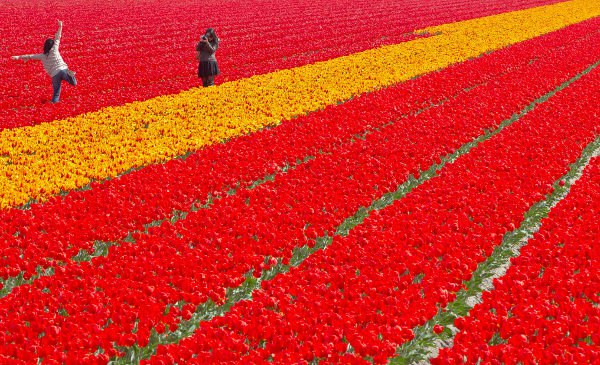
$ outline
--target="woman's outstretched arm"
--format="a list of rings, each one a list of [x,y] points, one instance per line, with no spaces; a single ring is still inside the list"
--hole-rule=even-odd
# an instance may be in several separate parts
[[[11,58],[14,60],[23,60],[26,62],[31,59],[37,60],[41,60],[43,55],[44,54],[27,54],[29,55],[24,55],[12,56]]]
[[[58,25],[58,29],[55,35],[54,42],[54,47],[58,48],[62,34],[63,21],[57,20]]]

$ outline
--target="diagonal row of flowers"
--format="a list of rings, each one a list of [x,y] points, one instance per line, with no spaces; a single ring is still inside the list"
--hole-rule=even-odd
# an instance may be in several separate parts
[[[225,196],[229,188],[247,185],[265,176],[279,172],[286,167],[340,147],[354,135],[378,128],[400,116],[413,115],[431,106],[470,91],[476,86],[507,72],[519,69],[536,60],[554,60],[556,52],[564,52],[563,47],[589,43],[598,32],[599,18],[536,39],[524,42],[503,50],[375,93],[369,94],[340,105],[283,123],[276,129],[266,130],[222,144],[215,145],[191,155],[184,160],[176,159],[161,165],[154,165],[101,184],[93,183],[90,190],[74,192],[65,197],[57,197],[44,205],[34,204],[27,210],[13,209],[0,212],[0,231],[3,255],[0,259],[0,278],[21,276],[28,279],[38,271],[55,265],[75,255],[81,250],[90,250],[94,241],[112,242],[124,238],[131,231],[142,230],[146,224],[172,218],[173,211],[189,211],[191,206],[206,204],[208,196]],[[582,50],[574,52],[588,53]]]
[[[0,276],[5,278],[23,275],[27,280],[39,269],[55,265],[77,254],[81,249],[90,250],[94,241],[110,242],[124,238],[129,232],[142,229],[145,224],[171,218],[173,211],[189,211],[194,202],[205,205],[207,196],[224,196],[231,187],[247,185],[308,157],[328,153],[344,144],[355,134],[363,134],[403,115],[415,114],[433,104],[437,104],[462,93],[471,91],[474,87],[510,70],[515,71],[529,65],[533,59],[555,59],[554,54],[570,44],[586,44],[595,33],[590,26],[600,24],[598,20],[590,23],[580,24],[444,70],[374,93],[362,96],[344,104],[289,121],[276,128],[207,148],[182,160],[177,159],[162,165],[155,165],[102,184],[94,183],[92,189],[69,194],[64,198],[58,197],[43,205],[35,204],[28,210],[13,209],[1,212],[2,257],[0,263]]]
[[[424,133],[406,132],[407,125],[392,125],[334,154],[303,165],[272,183],[266,183],[253,190],[238,192],[233,198],[216,203],[213,208],[188,215],[187,219],[173,226],[165,225],[152,230],[152,235],[139,237],[135,245],[126,244],[112,249],[110,258],[97,258],[90,264],[59,266],[55,277],[38,279],[30,286],[19,287],[1,303],[3,326],[14,329],[4,333],[4,349],[11,355],[29,359],[37,357],[60,360],[70,356],[77,358],[91,354],[101,346],[109,356],[116,353],[109,345],[130,345],[137,340],[143,346],[153,326],[174,328],[181,312],[172,308],[167,315],[163,315],[167,304],[186,301],[182,316],[189,316],[195,307],[209,298],[218,303],[222,301],[226,287],[238,286],[244,279],[243,274],[251,269],[258,271],[265,267],[265,257],[283,257],[285,263],[293,248],[328,230],[332,231],[343,219],[381,194],[394,189],[408,174],[434,158],[467,142],[486,128],[495,128],[503,117],[507,117],[514,112],[503,110],[509,104],[523,108],[532,98],[539,97],[548,74],[543,61],[536,67],[499,78],[496,83],[477,88],[460,103],[473,106],[458,124],[450,119],[454,109],[441,107],[436,118],[427,118],[424,112],[414,122],[420,122],[422,130],[433,131],[444,127],[444,133]],[[578,66],[562,64],[560,70],[553,70],[552,75],[576,73]],[[527,87],[513,81],[526,75],[530,83]],[[31,351],[17,351],[25,344]],[[498,98],[498,87],[506,96]],[[448,139],[440,146],[440,136]],[[581,61],[592,57],[581,55]],[[471,103],[476,100],[480,102],[477,107]],[[408,147],[411,140],[417,145]]]
[[[595,158],[586,172],[585,178],[577,182],[569,200],[555,209],[544,224],[544,229],[521,252],[521,256],[512,260],[512,265],[504,277],[494,282],[495,290],[483,295],[483,302],[475,307],[468,317],[456,320],[455,324],[460,331],[456,337],[452,348],[442,350],[437,358],[431,361],[436,364],[455,363],[459,359],[474,363],[478,361],[492,363],[494,359],[508,363],[514,363],[516,359],[524,363],[588,363],[599,356],[600,311],[598,307],[600,287],[597,258],[598,240],[599,234],[597,220],[598,213],[600,158]]]
[[[156,2],[133,8],[128,4],[70,4],[67,14],[61,13],[60,4],[47,12],[49,20],[65,16],[64,44],[61,51],[68,63],[78,71],[79,84],[77,90],[66,89],[61,105],[56,107],[40,105],[39,98],[48,94],[48,85],[38,67],[8,61],[9,56],[19,53],[31,53],[30,44],[22,39],[33,39],[48,32],[49,23],[31,24],[32,9],[0,8],[0,17],[11,20],[0,25],[3,34],[15,34],[5,38],[5,47],[0,52],[2,88],[11,92],[0,95],[0,129],[36,124],[77,115],[101,108],[178,92],[199,85],[193,69],[193,47],[202,24],[209,24],[218,30],[223,42],[218,54],[223,73],[220,79],[229,81],[351,54],[382,45],[399,43],[414,38],[413,30],[440,24],[557,2],[559,0],[526,0],[517,4],[494,0],[493,7],[488,3],[465,4],[448,0],[444,7],[436,0],[423,2],[379,0],[361,4],[320,0],[299,2],[270,1],[268,5],[245,2],[240,3],[216,2],[213,6],[219,8],[219,12],[209,12],[198,18],[196,1],[180,1],[167,4]],[[100,22],[105,26],[90,32],[89,25]],[[153,38],[152,47],[161,52],[148,51],[148,38]],[[399,12],[410,13],[411,17],[396,17]],[[119,42],[97,41],[118,37]]]
[[[314,111],[372,90],[393,85],[419,75],[437,70],[496,49],[502,48],[600,15],[600,9],[583,0],[576,0],[547,7],[531,9],[430,28],[437,36],[380,48],[305,66],[227,83],[215,88],[194,89],[175,95],[161,97],[116,108],[106,108],[97,112],[31,127],[0,131],[0,207],[6,208],[28,203],[33,199],[44,201],[53,195],[83,187],[93,180],[116,176],[130,169],[164,161],[227,139],[255,131],[266,126],[277,125],[283,120]]]
[[[176,344],[158,347],[158,354],[147,363],[166,364],[205,364],[231,361],[243,363],[304,363],[308,362],[343,363],[386,363],[398,346],[413,337],[411,329],[424,323],[450,302],[475,269],[500,243],[504,234],[514,230],[530,207],[552,191],[552,185],[569,170],[568,164],[578,158],[585,146],[593,142],[600,133],[596,119],[589,111],[600,95],[600,67],[596,69],[533,110],[497,136],[483,143],[442,170],[439,174],[384,210],[375,211],[345,238],[334,237],[331,245],[309,257],[301,266],[262,284],[262,290],[254,292],[252,301],[241,301],[225,315],[201,324],[195,335]],[[592,257],[584,256],[580,262],[590,269]],[[480,326],[489,328],[486,323],[476,323],[470,329]],[[511,326],[518,331],[518,320]],[[509,302],[519,302],[519,296]],[[456,359],[463,359],[461,351]]]
[[[494,281],[494,290],[483,295],[483,302],[475,307],[467,317],[455,320],[455,324],[460,331],[455,338],[453,347],[441,350],[439,356],[431,362],[435,364],[458,363],[516,363],[517,359],[523,363],[589,363],[600,357],[600,286],[598,253],[600,242],[600,226],[597,221],[600,214],[600,158],[596,157],[590,163],[583,176],[571,190],[569,197],[552,210],[539,233],[522,249],[519,257],[511,260],[511,266],[505,276]]]
[[[409,341],[402,344],[396,351],[394,357],[390,359],[389,364],[398,364],[417,363],[426,361],[437,356],[441,348],[452,347],[455,335],[460,331],[453,325],[457,318],[466,317],[474,306],[481,302],[482,293],[493,290],[493,281],[503,277],[510,266],[511,260],[519,256],[521,248],[527,245],[529,240],[537,233],[551,210],[559,203],[568,196],[572,186],[578,182],[592,159],[600,153],[600,135],[594,140],[585,147],[578,159],[569,165],[569,171],[553,183],[553,191],[535,204],[524,214],[524,218],[516,229],[505,234],[500,245],[495,247],[493,253],[480,263],[468,281],[463,282],[463,289],[456,293],[456,298],[425,323],[413,328],[414,337]]]

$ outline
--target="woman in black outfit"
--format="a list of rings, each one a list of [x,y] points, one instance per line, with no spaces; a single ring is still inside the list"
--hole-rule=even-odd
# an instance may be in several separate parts
[[[219,46],[219,40],[213,28],[208,28],[205,34],[197,45],[196,47],[197,57],[199,61],[198,72],[198,77],[202,79],[202,83],[204,87],[213,86],[215,76],[220,74],[216,57],[215,58],[215,53]]]

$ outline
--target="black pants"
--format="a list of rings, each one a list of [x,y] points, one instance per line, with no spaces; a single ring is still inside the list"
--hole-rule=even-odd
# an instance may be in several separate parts
[[[214,81],[215,77],[213,74],[212,76],[201,77],[202,81],[203,87],[214,86]]]

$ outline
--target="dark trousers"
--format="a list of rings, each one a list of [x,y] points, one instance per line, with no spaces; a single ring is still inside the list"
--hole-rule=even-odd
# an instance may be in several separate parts
[[[54,103],[60,102],[59,101],[61,91],[62,81],[64,80],[73,86],[77,85],[77,81],[72,71],[66,70],[62,70],[54,76],[52,78],[53,92],[53,96],[51,102]]]

